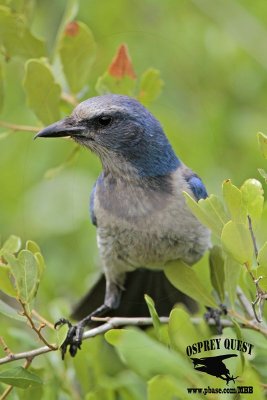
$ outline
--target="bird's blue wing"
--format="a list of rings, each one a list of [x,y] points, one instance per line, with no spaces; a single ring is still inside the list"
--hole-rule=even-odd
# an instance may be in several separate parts
[[[93,187],[90,197],[90,213],[91,221],[93,225],[97,226],[97,221],[94,210],[94,203],[96,187],[97,181],[96,181]]]
[[[208,195],[205,187],[202,181],[196,174],[192,174],[191,176],[186,177],[186,180],[195,197],[197,201],[201,199],[204,199],[209,196]]]

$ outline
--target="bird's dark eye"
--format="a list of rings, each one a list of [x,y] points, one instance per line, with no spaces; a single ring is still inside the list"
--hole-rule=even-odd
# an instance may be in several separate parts
[[[98,123],[102,126],[106,126],[110,124],[112,121],[112,117],[108,116],[100,116],[98,119]]]

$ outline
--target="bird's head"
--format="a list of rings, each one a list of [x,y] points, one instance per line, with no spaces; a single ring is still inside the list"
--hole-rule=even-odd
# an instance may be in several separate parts
[[[180,162],[175,155],[159,123],[149,111],[136,100],[127,96],[117,95],[105,95],[91,98],[79,104],[73,111],[71,115],[45,128],[36,135],[36,137],[65,137],[70,136],[78,143],[88,148],[97,154],[101,160],[105,171],[115,174],[133,174],[143,177],[165,175],[176,169]]]

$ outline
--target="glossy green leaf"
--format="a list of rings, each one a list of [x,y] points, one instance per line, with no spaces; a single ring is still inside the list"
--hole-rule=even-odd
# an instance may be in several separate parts
[[[28,27],[24,18],[19,14],[14,13],[7,7],[0,5],[0,45],[4,50],[5,57],[8,59],[14,56],[19,56],[25,58],[40,57],[45,55],[45,51],[44,42],[34,36],[30,31]]]
[[[60,55],[64,73],[72,93],[77,93],[87,84],[90,73],[90,69],[95,59],[96,47],[95,41],[92,33],[86,24],[79,22],[70,22],[67,26],[61,39],[59,47]]]
[[[19,366],[17,367],[5,370],[1,372],[0,373],[0,382],[17,387],[25,389],[33,385],[39,385],[43,383],[41,379],[36,375],[32,373],[28,370]]]
[[[37,262],[34,256],[30,251],[26,250],[22,250],[19,254],[17,259],[11,255],[6,256],[12,275],[14,276],[16,287],[20,300],[28,304],[36,295],[39,283],[39,272]]]
[[[230,179],[229,179],[223,182],[223,197],[228,209],[231,216],[231,219],[237,222],[245,222],[247,217],[246,214],[246,210],[243,205],[242,202],[242,194],[240,189],[239,189],[234,185],[232,183]]]
[[[224,225],[229,219],[224,209],[223,205],[217,196],[213,195],[205,199],[201,199],[200,201],[196,202],[188,193],[184,192],[185,199],[187,204],[194,215],[198,218],[201,223],[209,228],[215,235],[220,237],[222,229]]]
[[[224,250],[238,262],[241,264],[246,264],[249,268],[252,264],[254,250],[250,232],[248,226],[244,224],[240,224],[230,221],[224,226],[222,233],[221,239]]]
[[[4,243],[1,249],[0,250],[0,256],[4,256],[6,254],[14,254],[18,252],[20,250],[21,246],[21,239],[18,237],[14,235],[11,235]]]
[[[267,292],[267,266],[263,265],[265,266],[259,266],[256,271],[257,277],[257,278],[261,278],[259,284],[260,288],[265,291]]]
[[[154,68],[150,68],[142,74],[141,79],[138,100],[145,105],[147,105],[152,102],[156,100],[157,98],[161,93],[164,82],[163,81],[160,77],[160,72]]]
[[[258,180],[254,179],[247,179],[241,187],[242,199],[243,204],[246,210],[247,215],[251,216],[252,224],[253,229],[257,226],[260,221],[263,209],[264,199],[264,194],[263,190],[262,185]]]
[[[45,262],[43,257],[40,251],[40,248],[36,242],[29,240],[26,243],[26,250],[28,250],[32,253],[33,253],[38,265],[39,276],[39,280],[40,279],[44,271],[45,267]]]
[[[232,305],[233,306],[234,306],[236,297],[236,290],[238,283],[242,266],[230,256],[226,255],[225,259],[225,263],[224,267],[225,271],[225,287],[228,293],[229,299]]]
[[[152,298],[146,294],[145,295],[145,300],[149,310],[150,315],[152,319],[154,328],[158,338],[161,340],[161,335],[160,330],[161,324],[159,318],[159,317],[155,308],[155,304]]]
[[[11,274],[10,269],[7,265],[1,264],[0,265],[0,290],[8,295],[12,297],[16,297],[17,293],[14,287],[11,282]]]
[[[26,94],[29,107],[33,110],[38,118],[46,125],[54,122],[60,118],[60,114],[59,107],[61,90],[60,86],[56,82],[50,67],[44,59],[32,59],[27,62],[24,81],[24,87]]]
[[[258,139],[258,142],[263,155],[266,160],[267,158],[267,136],[261,132],[260,131],[257,135]]]
[[[151,338],[140,330],[130,328],[128,329],[112,329],[105,334],[105,337],[108,342],[115,347],[124,363],[133,370],[146,379],[150,379],[156,374],[169,374],[173,376],[185,376],[186,373],[192,374],[192,370],[191,365],[184,362],[184,358],[178,354],[175,354],[168,350],[168,348]]]
[[[164,271],[167,277],[172,284],[183,293],[184,293],[198,302],[206,306],[217,307],[215,300],[202,284],[198,278],[193,268],[188,266],[182,261],[171,261],[173,262],[168,262],[164,268]]]
[[[209,261],[210,275],[213,288],[215,289],[218,295],[221,302],[223,303],[224,301],[224,285],[225,281],[224,264],[224,260],[221,247],[217,246],[214,246],[210,251]]]
[[[28,240],[26,243],[26,250],[28,250],[33,253],[33,254],[38,253],[40,252],[40,248],[37,243],[31,240]]]
[[[178,380],[173,377],[166,375],[157,375],[151,379],[148,383],[148,400],[172,400],[181,399],[185,400],[193,398],[187,394],[182,385],[182,382]]]

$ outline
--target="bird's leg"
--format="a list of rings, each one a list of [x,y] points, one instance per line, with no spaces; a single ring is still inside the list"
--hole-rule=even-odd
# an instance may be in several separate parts
[[[207,311],[204,316],[207,322],[208,321],[211,319],[213,319],[215,323],[215,324],[218,334],[222,334],[223,328],[221,322],[221,316],[223,315],[227,315],[227,309],[225,305],[224,304],[220,304],[219,309],[206,306]]]
[[[55,328],[59,327],[63,325],[67,324],[69,329],[66,337],[64,341],[61,346],[61,350],[62,360],[64,358],[69,346],[69,352],[72,357],[74,357],[79,349],[81,348],[82,338],[84,330],[84,327],[90,323],[93,317],[98,316],[102,316],[107,314],[109,310],[117,309],[120,303],[121,293],[121,288],[114,283],[108,282],[106,284],[106,290],[104,302],[103,304],[75,325],[72,325],[66,318],[62,318],[55,323]]]

